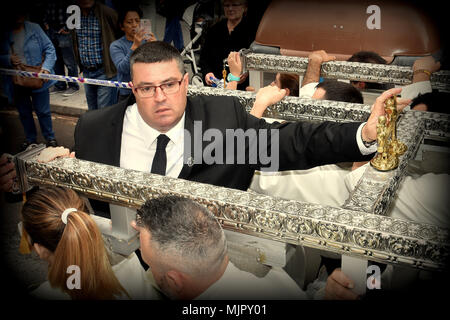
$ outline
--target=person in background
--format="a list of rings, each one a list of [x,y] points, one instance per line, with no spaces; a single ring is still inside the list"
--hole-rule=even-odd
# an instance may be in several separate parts
[[[359,90],[355,88],[350,84],[334,80],[326,80],[318,84],[314,82],[315,90],[311,98],[321,100],[329,100],[346,102],[351,103],[356,103],[363,104],[363,97]],[[278,86],[270,85],[259,90],[256,96],[256,98],[250,113],[259,118],[263,117],[264,112],[269,106],[278,102],[287,95],[288,89],[282,89]]]
[[[351,85],[347,83],[336,80],[325,80],[316,85],[316,89],[311,99],[327,100],[338,101],[350,103],[356,103],[363,104],[363,97],[360,91],[355,88]]]
[[[8,21],[8,29],[3,37],[2,53],[0,57],[1,64],[3,67],[11,69],[21,64],[36,66],[41,66],[40,73],[52,73],[56,58],[55,49],[50,40],[40,26],[32,22],[26,21],[26,13],[17,5],[13,5],[9,12]],[[31,144],[37,143],[37,132],[33,116],[33,108],[38,118],[42,134],[46,142],[47,146],[57,146],[57,142],[53,130],[49,98],[49,87],[53,85],[55,81],[45,81],[42,87],[38,89],[33,89],[26,87],[12,84],[11,77],[5,79],[9,83],[3,87],[8,88],[6,93],[10,101],[17,107],[22,125],[24,129],[26,139],[20,147],[20,150],[24,150]]]
[[[16,173],[14,163],[10,162],[5,154],[2,154],[0,158],[0,191],[5,192],[11,192],[12,190],[13,184],[13,180],[16,176]]]
[[[127,82],[131,81],[130,68],[130,57],[133,51],[140,46],[143,42],[150,41],[155,41],[156,39],[153,33],[147,36],[144,30],[139,29],[140,21],[142,17],[142,12],[139,7],[131,7],[120,11],[119,16],[119,23],[120,29],[126,34],[110,44],[110,54],[113,62],[117,69],[117,80],[120,82]],[[125,88],[119,88],[119,101],[123,100],[132,94],[132,90]]]
[[[158,0],[156,6],[157,13],[165,17],[166,19],[165,25],[165,29],[163,41],[173,45],[177,50],[182,51],[184,47],[184,43],[182,30],[181,26],[180,21],[186,8],[196,1],[190,0],[189,1],[183,0]]]
[[[117,13],[112,9],[94,0],[78,0],[77,3],[81,10],[81,29],[73,29],[73,44],[76,58],[85,78],[116,81],[117,71],[111,58],[110,53],[110,44],[115,40],[118,33],[117,26]],[[117,89],[112,87],[84,84],[86,97],[89,110],[93,110],[98,109],[115,104],[117,100]]]
[[[328,55],[324,50],[319,50],[313,51],[308,55],[308,63],[303,80],[301,86],[303,90],[300,91],[300,96],[306,95],[301,91],[304,91],[303,87],[307,87],[307,88],[311,87],[311,82],[316,84],[320,82],[320,75],[322,62],[323,63],[336,60],[335,56]]]
[[[411,102],[410,107],[412,110],[421,111],[425,111],[443,113],[449,114],[450,110],[447,104],[450,98],[450,94],[446,92],[433,91],[425,94],[420,94]]]
[[[431,85],[431,78],[432,74],[440,70],[441,66],[440,61],[437,61],[433,56],[429,55],[418,58],[414,61],[412,69],[413,71],[413,76],[412,83],[404,87],[402,93],[402,98],[413,99],[417,98],[420,95],[433,92],[433,89]]]
[[[369,51],[359,51],[352,55],[347,61],[350,62],[371,63],[374,64],[387,64],[387,61],[375,52]],[[392,85],[388,84],[373,83],[369,82],[359,81],[350,81],[352,85],[356,88],[360,90],[370,89],[385,90],[393,87]]]
[[[286,96],[299,96],[299,77],[297,74],[289,73],[277,73],[275,80],[271,84],[271,86],[276,86],[281,89],[286,89]],[[228,57],[227,61],[230,71],[226,88],[229,89],[236,89],[241,76],[242,76],[242,61],[239,52],[235,52],[231,51]],[[245,91],[254,91],[253,87],[247,87]]]
[[[111,266],[100,231],[92,218],[86,212],[85,204],[74,190],[52,186],[41,188],[30,195],[22,208],[22,214],[23,236],[27,239],[29,247],[35,250],[40,258],[49,263],[48,280],[31,292],[32,296],[43,299],[65,300],[69,299],[96,300],[129,299],[155,299],[158,295],[147,279],[146,275],[134,253],[115,265]],[[71,266],[79,266],[79,288],[69,288],[67,284],[69,276],[73,275],[75,271],[67,272]]]
[[[257,27],[247,19],[247,14],[248,4],[246,0],[224,0],[223,5],[225,17],[207,30],[205,38],[205,42],[200,55],[200,66],[207,85],[212,85],[211,77],[215,78],[222,79],[223,61],[228,56],[231,51],[238,51],[243,48],[249,48],[255,37],[256,33]],[[238,82],[238,89],[244,90],[248,84],[247,76],[245,74]]]
[[[65,71],[64,67],[66,66],[68,71],[68,76],[74,77],[78,77],[78,67],[75,61],[71,34],[66,25],[67,15],[66,11],[71,2],[67,0],[54,0],[46,3],[45,14],[43,20],[44,30],[54,45],[56,52],[57,59],[55,65],[55,74],[61,75],[65,75]],[[50,90],[50,94],[61,92],[65,96],[70,96],[79,91],[79,85],[75,82],[58,81]]]
[[[294,96],[298,97],[299,95],[299,77],[297,74],[287,73],[277,73],[276,76],[275,80],[273,81],[271,85],[274,85],[282,89],[286,89],[286,95],[289,96]]]

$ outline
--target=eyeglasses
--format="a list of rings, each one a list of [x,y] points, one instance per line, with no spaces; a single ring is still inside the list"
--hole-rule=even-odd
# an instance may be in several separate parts
[[[244,5],[241,3],[237,4],[239,3],[227,4],[224,3],[223,6],[225,8],[229,7],[234,8]]]
[[[134,88],[134,91],[137,92],[140,97],[143,98],[153,97],[155,95],[156,89],[156,88],[160,88],[165,95],[176,94],[179,90],[180,86],[183,79],[176,81],[172,81],[156,86],[150,85],[146,85]]]

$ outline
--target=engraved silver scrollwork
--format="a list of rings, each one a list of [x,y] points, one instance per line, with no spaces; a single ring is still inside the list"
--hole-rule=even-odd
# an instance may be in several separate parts
[[[55,184],[72,188],[87,195],[133,207],[139,207],[146,200],[162,195],[174,194],[193,199],[208,207],[226,228],[266,238],[367,258],[377,261],[434,270],[444,269],[449,252],[449,230],[441,227],[394,219],[384,215],[400,186],[409,160],[413,158],[423,138],[428,135],[438,135],[445,138],[449,133],[449,116],[410,111],[403,115],[399,123],[399,136],[408,146],[408,151],[401,157],[399,167],[390,174],[381,175],[373,170],[366,170],[343,207],[339,208],[276,198],[189,181],[118,168],[77,159],[65,158],[42,164],[33,159],[25,159],[26,177],[32,184]],[[328,120],[338,122],[361,121],[366,119],[370,113],[370,106],[321,101],[315,102],[307,99],[291,98],[282,101],[283,105],[275,111],[291,120],[303,119]],[[254,93],[238,93],[227,90],[189,89],[190,93],[236,96],[250,107],[254,98]],[[311,106],[322,108],[325,112],[312,110]]]
[[[51,163],[39,164],[31,160],[27,165],[30,181],[42,184],[59,184],[79,190],[80,185],[69,178],[77,176],[91,179],[92,186],[83,182],[83,191],[88,195],[102,194],[106,198],[137,207],[145,200],[162,195],[176,194],[193,199],[208,207],[227,227],[238,231],[289,242],[302,244],[340,252],[366,256],[378,261],[411,265],[420,268],[441,268],[445,257],[448,253],[448,230],[433,226],[427,226],[382,216],[370,215],[360,212],[282,199],[171,178],[139,173],[118,168],[97,164],[97,175],[91,175],[89,167],[65,158],[56,166]]]
[[[364,81],[382,83],[391,83],[401,85],[406,85],[412,83],[413,72],[411,67],[353,62],[343,61],[331,61],[322,64],[321,69],[321,77],[332,79],[342,79]],[[272,72],[292,73],[305,74],[308,63],[308,58],[288,56],[254,53],[247,53],[245,61],[246,65],[244,69],[249,70]],[[450,91],[450,72],[443,70],[438,72],[433,73],[430,80],[433,88],[446,91]]]

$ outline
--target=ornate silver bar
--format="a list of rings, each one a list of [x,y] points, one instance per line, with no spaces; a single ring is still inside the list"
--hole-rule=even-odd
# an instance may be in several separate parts
[[[401,85],[406,85],[412,83],[413,73],[410,67],[364,63],[341,61],[330,61],[322,64],[321,75],[326,78],[354,80],[372,82],[385,83],[389,83]],[[246,54],[244,70],[248,70],[305,74],[308,63],[308,59],[299,57],[252,53]],[[430,80],[433,88],[450,91],[450,71],[440,71],[433,74]]]
[[[409,111],[403,113],[398,125],[398,138],[407,145],[408,150],[400,159],[399,167],[393,171],[383,173],[369,167],[345,203],[344,208],[368,213],[386,215],[389,205],[406,173],[408,161],[414,158],[424,137],[450,141],[450,115],[417,111]],[[286,97],[278,103],[268,108],[265,114],[267,117],[290,121],[305,120],[343,122],[366,121],[370,114],[371,106],[359,104],[294,97]],[[218,89],[206,87],[190,87],[189,96],[204,95],[233,96],[239,99],[241,104],[250,112],[255,98],[255,93],[235,90]]]
[[[367,105],[324,100],[316,100],[307,98],[291,97],[284,97],[280,102],[269,107],[266,111],[264,115],[266,117],[289,121],[306,120],[315,120],[322,121],[327,120],[337,122],[345,122],[366,121],[370,114],[371,106]],[[240,102],[246,109],[249,113],[255,100],[256,94],[252,92],[233,90],[219,89],[207,87],[196,87],[190,86],[188,94],[191,96],[203,95],[204,96],[232,96],[238,98]]]
[[[318,100],[287,96],[279,102],[269,107],[263,116],[287,121],[308,120],[314,120],[323,121],[327,120],[337,122],[345,122],[366,121],[370,115],[371,107],[370,105],[324,100]],[[429,136],[444,137],[450,137],[450,115],[429,112],[413,111],[408,111],[417,122],[421,120],[425,120],[425,135]],[[207,87],[200,87],[190,86],[188,92],[188,96],[195,96],[199,95],[208,96],[232,96],[238,98],[240,102],[246,109],[249,113],[255,100],[256,94],[252,92],[233,90],[220,89]]]
[[[381,262],[434,270],[445,268],[445,260],[449,252],[448,239],[449,231],[436,226],[421,224],[363,212],[286,200],[263,195],[146,173],[69,158],[62,158],[45,164],[32,160],[25,160],[26,176],[30,183],[42,185],[48,184],[69,187],[90,197],[135,208],[141,206],[145,200],[162,195],[174,194],[190,198],[206,206],[214,213],[225,228],[239,232],[288,243],[298,244]]]
[[[445,138],[448,133],[450,118],[446,115],[411,111],[403,114],[398,127],[398,137],[408,145],[408,151],[402,158],[400,167],[382,179],[367,170],[343,208],[337,208],[293,201],[284,200],[262,195],[124,169],[75,159],[59,159],[47,164],[39,163],[32,159],[23,161],[24,174],[28,182],[35,184],[49,184],[66,186],[93,198],[134,208],[140,207],[146,199],[165,194],[176,194],[192,198],[210,208],[225,228],[239,232],[288,243],[299,244],[386,263],[390,263],[432,270],[443,269],[448,255],[448,229],[383,216],[393,197],[404,175],[408,161],[413,158],[424,137],[429,132]],[[321,121],[328,120],[341,122],[366,120],[370,111],[370,106],[295,98],[285,98],[273,108],[290,120],[305,119]],[[255,93],[230,90],[189,87],[189,95],[227,95],[236,96],[247,109],[251,108],[255,97]],[[367,197],[370,187],[373,192]]]
[[[406,174],[406,170],[409,160],[414,159],[421,142],[425,134],[425,120],[417,121],[412,112],[408,112],[402,116],[398,123],[397,138],[407,146],[407,152],[400,157],[399,166],[394,170],[386,172],[382,172],[378,171],[369,165],[358,183],[342,207],[346,209],[361,211],[369,213],[384,215],[386,214],[390,203],[395,196],[396,191]]]

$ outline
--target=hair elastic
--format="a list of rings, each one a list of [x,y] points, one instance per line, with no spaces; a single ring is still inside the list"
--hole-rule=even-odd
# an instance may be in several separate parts
[[[67,216],[72,212],[74,212],[78,210],[74,208],[69,208],[67,209],[63,212],[61,216],[61,221],[62,219],[63,223],[67,225]]]

